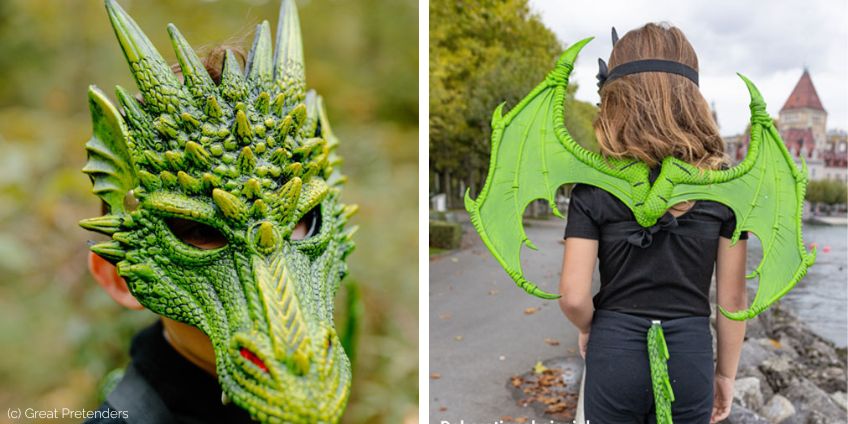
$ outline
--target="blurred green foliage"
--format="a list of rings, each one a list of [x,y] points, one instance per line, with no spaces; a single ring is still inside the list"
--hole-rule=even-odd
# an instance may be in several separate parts
[[[845,182],[838,180],[826,179],[820,180],[810,181],[807,186],[806,196],[806,200],[813,204],[821,204],[830,205],[845,204],[848,200],[848,187]]]
[[[552,68],[563,47],[554,35],[530,9],[527,0],[430,0],[429,77],[430,81],[429,122],[431,189],[448,194],[448,206],[458,206],[461,186],[471,187],[473,194],[482,185],[488,168],[490,151],[490,121],[493,110],[502,102],[506,103],[505,113],[535,87]],[[573,94],[577,87],[571,86],[566,104],[566,125],[578,142],[592,149],[596,148],[592,122],[597,112],[594,105],[574,100]]]
[[[429,220],[429,247],[448,250],[457,249],[460,245],[463,230],[459,223],[446,221],[436,220]]]
[[[135,88],[100,0],[2,0],[0,8],[0,256],[0,408],[96,408],[96,384],[110,369],[127,364],[129,339],[139,329],[156,319],[151,313],[123,311],[87,276],[85,239],[97,237],[77,227],[77,220],[98,214],[99,204],[80,169],[86,161],[83,146],[91,132],[85,92],[92,82],[111,94],[114,84]],[[361,205],[352,223],[361,227],[356,237],[358,248],[350,258],[350,277],[361,285],[365,314],[363,318],[351,400],[345,422],[398,422],[417,414],[418,383],[417,284],[417,2],[410,0],[311,0],[299,2],[305,44],[307,84],[324,96],[345,163],[342,170],[350,178],[342,200]],[[161,0],[141,1],[119,0],[169,61],[175,62],[165,25],[173,21],[201,54],[217,44],[231,44],[249,48],[254,26],[267,18],[275,28],[278,2],[263,0]]]

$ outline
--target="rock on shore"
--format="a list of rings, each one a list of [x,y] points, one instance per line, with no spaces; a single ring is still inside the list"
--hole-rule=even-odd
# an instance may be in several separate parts
[[[846,375],[846,348],[835,348],[833,343],[816,335],[792,313],[777,303],[760,315],[748,321],[746,340],[743,345],[735,389],[732,414],[724,422],[730,424],[770,423],[793,424],[841,424],[848,423]]]

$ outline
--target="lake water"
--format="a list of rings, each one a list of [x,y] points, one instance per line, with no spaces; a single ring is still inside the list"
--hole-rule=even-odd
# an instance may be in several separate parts
[[[818,248],[816,262],[808,271],[807,275],[787,294],[782,302],[800,317],[815,333],[832,341],[839,347],[848,346],[848,226],[823,226],[804,224],[804,239],[807,244],[816,243]],[[760,246],[752,243],[748,249],[760,249]],[[761,255],[761,253],[751,251],[752,255]]]

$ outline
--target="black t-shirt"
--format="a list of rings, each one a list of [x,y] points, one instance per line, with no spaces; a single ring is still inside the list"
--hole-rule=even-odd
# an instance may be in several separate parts
[[[133,338],[130,351],[133,366],[137,372],[131,378],[143,378],[161,402],[169,419],[151,418],[154,414],[135,411],[130,411],[128,419],[88,419],[85,424],[116,423],[138,423],[155,422],[159,424],[177,423],[184,424],[217,423],[252,423],[248,412],[232,403],[223,406],[221,399],[221,389],[217,379],[192,363],[177,352],[164,337],[162,323],[158,320],[154,324],[141,331]],[[107,401],[100,406],[99,411],[119,411]]]
[[[691,316],[710,316],[709,290],[717,252],[719,237],[731,238],[736,226],[735,216],[727,206],[711,201],[696,201],[689,211],[676,218],[667,212],[653,227],[647,229],[638,225],[631,210],[621,201],[602,189],[587,185],[576,185],[572,191],[568,212],[565,238],[572,237],[600,240],[598,253],[601,287],[593,299],[595,309],[611,310],[656,319],[670,319]],[[746,239],[748,235],[743,232],[740,237]]]

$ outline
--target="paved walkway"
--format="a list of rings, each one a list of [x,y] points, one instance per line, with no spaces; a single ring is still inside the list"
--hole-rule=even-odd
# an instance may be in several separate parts
[[[463,249],[430,260],[430,422],[441,424],[444,420],[452,424],[494,423],[506,416],[525,417],[538,423],[550,421],[541,416],[535,416],[532,408],[519,406],[506,387],[510,376],[527,372],[539,361],[566,355],[576,355],[577,333],[561,312],[556,301],[548,301],[530,296],[516,286],[489,253],[469,224],[464,224]],[[531,221],[526,227],[527,236],[539,247],[539,251],[524,249],[522,262],[527,277],[546,291],[557,292],[563,249],[561,242],[565,222],[556,217],[546,221]],[[551,346],[551,341],[559,341],[559,346]]]

